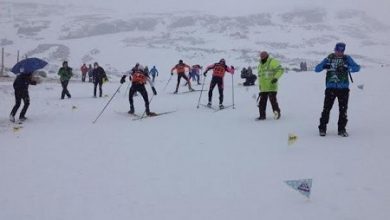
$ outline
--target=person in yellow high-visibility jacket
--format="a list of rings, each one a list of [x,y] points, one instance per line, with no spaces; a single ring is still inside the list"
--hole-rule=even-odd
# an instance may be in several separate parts
[[[278,81],[284,72],[281,66],[279,61],[269,56],[268,52],[264,51],[260,53],[260,62],[257,69],[258,71],[259,87],[260,91],[259,96],[260,100],[258,105],[259,109],[260,116],[256,119],[261,120],[266,120],[266,109],[268,97],[270,100],[275,119],[279,119],[281,116],[281,112],[277,101]]]

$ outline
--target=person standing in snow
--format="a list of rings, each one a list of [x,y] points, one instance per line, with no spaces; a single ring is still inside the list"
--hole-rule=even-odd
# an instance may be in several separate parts
[[[94,90],[94,98],[96,98],[97,86],[98,84],[99,86],[99,97],[102,97],[102,90],[103,80],[109,81],[108,80],[105,70],[101,67],[99,65],[96,61],[94,64],[93,74]]]
[[[215,64],[210,65],[206,68],[204,73],[203,74],[205,78],[207,76],[206,75],[209,70],[213,70],[212,78],[211,81],[208,94],[208,102],[207,106],[210,107],[212,106],[212,92],[215,86],[218,85],[219,97],[219,108],[222,109],[224,108],[223,104],[223,100],[224,96],[223,93],[224,87],[223,78],[226,72],[228,72],[232,74],[234,74],[234,66],[232,66],[228,67],[225,62],[225,59],[221,59],[218,63],[213,63]]]
[[[66,61],[64,61],[61,68],[59,69],[58,74],[60,77],[61,84],[63,89],[61,95],[61,99],[64,99],[65,95],[69,98],[71,98],[71,96],[67,88],[70,79],[73,75],[72,68],[68,66],[68,62]]]
[[[158,76],[158,72],[159,73],[155,66],[153,66],[149,73],[150,73],[150,74],[152,77],[152,82],[154,83],[156,75],[157,76]]]
[[[281,116],[281,111],[279,105],[277,101],[278,83],[279,79],[282,75],[284,71],[278,60],[269,56],[268,52],[262,51],[260,54],[260,62],[257,69],[258,70],[259,86],[260,91],[259,96],[260,100],[258,105],[259,109],[259,114],[258,120],[266,120],[266,109],[267,103],[268,97],[271,104],[275,119],[279,119]]]
[[[321,114],[320,123],[318,127],[320,136],[326,136],[327,126],[329,119],[330,112],[336,98],[338,99],[339,107],[338,132],[338,135],[345,137],[349,136],[346,130],[347,120],[347,114],[349,94],[349,77],[351,72],[357,72],[360,70],[360,66],[348,55],[345,55],[344,52],[346,47],[345,43],[340,42],[336,44],[334,49],[334,53],[329,54],[324,60],[315,67],[315,72],[320,72],[326,68],[326,83],[325,96],[324,101],[323,110]]]
[[[129,78],[132,83],[132,84],[130,88],[129,95],[130,109],[128,113],[130,114],[134,114],[135,109],[134,108],[134,104],[133,97],[136,92],[139,92],[142,96],[144,100],[145,104],[145,111],[146,115],[151,116],[153,116],[157,114],[155,113],[150,111],[149,104],[148,94],[145,85],[148,81],[152,89],[154,95],[158,95],[152,81],[150,79],[148,74],[143,70],[145,70],[138,62],[135,67],[131,70],[129,74]],[[123,75],[120,81],[121,85],[125,82],[126,75]]]
[[[80,70],[82,74],[82,82],[85,82],[87,71],[88,73],[88,68],[85,63],[81,66]]]
[[[177,74],[178,75],[176,89],[174,92],[174,94],[177,94],[181,78],[183,78],[187,81],[189,89],[189,91],[194,91],[191,86],[191,84],[188,78],[185,74],[185,69],[187,68],[189,71],[190,67],[190,66],[184,63],[183,60],[179,60],[179,63],[174,66],[171,70],[171,74],[172,76],[175,69]]]
[[[89,64],[88,68],[88,72],[89,82],[93,83],[93,68],[91,64]]]
[[[26,113],[30,103],[30,99],[28,89],[29,85],[36,85],[37,83],[38,82],[32,80],[32,73],[20,73],[16,78],[13,84],[15,97],[15,104],[10,114],[10,120],[11,122],[15,122],[15,116],[21,104],[22,99],[24,103],[24,105],[21,112],[20,111],[19,120],[23,121],[27,119],[25,116]]]

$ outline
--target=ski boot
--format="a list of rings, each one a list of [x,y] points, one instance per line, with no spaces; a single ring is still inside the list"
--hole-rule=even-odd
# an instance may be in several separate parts
[[[10,113],[9,120],[14,123],[15,121],[15,117],[11,114]]]
[[[129,109],[128,114],[134,114],[135,110],[134,112],[134,107],[130,107],[130,111]]]
[[[27,120],[28,119],[24,116],[20,116],[19,118],[19,122],[20,120],[22,122]]]
[[[212,107],[212,103],[210,102],[208,102],[207,107],[211,108]]]
[[[280,111],[275,111],[273,112],[274,114],[274,119],[276,120],[280,119],[281,116]]]
[[[319,135],[323,137],[326,136],[326,129],[319,129]]]
[[[257,120],[265,120],[267,118],[264,116],[259,116],[259,117],[255,119]]]
[[[347,130],[339,130],[338,133],[338,135],[343,137],[347,137],[350,135],[345,131]]]
[[[223,104],[219,104],[219,109],[221,110],[225,108]]]
[[[149,111],[151,110],[146,110],[145,112],[147,116],[151,117],[156,116],[158,115],[154,112]]]

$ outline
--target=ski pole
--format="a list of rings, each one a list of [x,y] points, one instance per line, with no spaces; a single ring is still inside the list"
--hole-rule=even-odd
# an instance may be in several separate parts
[[[144,118],[146,113],[146,108],[140,118],[141,121],[143,118]],[[149,106],[152,101],[154,96],[154,95],[153,93],[149,101]]]
[[[163,90],[164,92],[169,83],[172,78],[173,75],[171,75],[169,79],[168,80],[168,81],[164,87]]]
[[[197,108],[199,108],[201,97],[204,89],[205,79],[206,81],[206,76],[204,76],[203,79],[202,87],[201,90],[197,105]]]
[[[234,98],[234,76],[233,75],[235,74],[232,74],[232,108],[235,109]]]
[[[353,79],[350,71],[348,71],[348,73],[352,83],[353,83]]]
[[[122,85],[121,83],[120,86],[118,88],[109,100],[102,110],[97,117],[92,123],[96,123],[96,122],[100,117],[102,115],[106,108],[112,100],[114,97],[118,92]]]

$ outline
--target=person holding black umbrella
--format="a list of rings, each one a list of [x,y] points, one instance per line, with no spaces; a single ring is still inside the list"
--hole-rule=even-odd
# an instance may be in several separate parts
[[[68,62],[66,61],[64,61],[61,68],[59,69],[58,74],[60,77],[61,84],[63,89],[61,95],[61,99],[64,99],[65,95],[69,98],[71,98],[71,94],[69,92],[67,88],[70,79],[73,75],[72,70],[73,69],[68,66]]]

